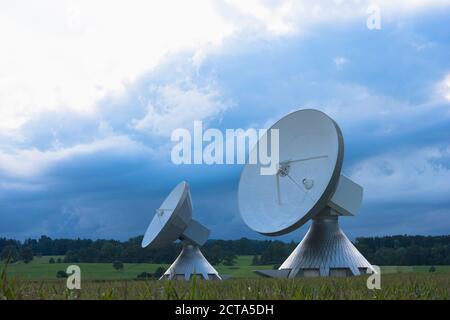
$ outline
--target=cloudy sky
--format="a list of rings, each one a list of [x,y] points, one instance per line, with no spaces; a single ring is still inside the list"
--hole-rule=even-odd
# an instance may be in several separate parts
[[[196,218],[212,229],[212,238],[263,238],[248,228],[239,217],[236,193],[241,166],[174,165],[170,160],[170,134],[174,128],[192,128],[193,120],[203,120],[207,126],[221,129],[232,128],[266,127],[288,112],[304,107],[322,109],[338,121],[344,134],[346,151],[343,172],[365,187],[364,207],[356,217],[340,219],[350,237],[397,234],[450,234],[450,0],[260,1],[255,0],[177,1],[78,1],[44,0],[1,2],[0,10],[0,236],[21,239],[47,234],[52,237],[126,238],[143,233],[154,211],[174,185],[183,180],[190,182]],[[380,9],[381,29],[369,30],[366,23],[373,11],[373,3]],[[282,239],[300,239],[306,226]]]

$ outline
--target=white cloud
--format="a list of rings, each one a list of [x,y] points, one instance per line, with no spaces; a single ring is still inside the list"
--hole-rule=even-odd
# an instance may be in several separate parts
[[[44,189],[41,185],[27,182],[13,182],[7,181],[5,182],[0,182],[0,190],[7,190],[12,191],[10,190],[19,191],[23,191],[28,192],[26,191],[34,192],[39,191]]]
[[[126,85],[155,66],[165,54],[185,49],[193,49],[206,44],[219,44],[223,38],[232,32],[233,26],[225,22],[214,10],[212,3],[205,0],[192,2],[178,1],[136,1],[130,2],[106,1],[74,1],[68,2],[53,0],[26,2],[2,3],[0,11],[0,36],[2,47],[0,54],[0,133],[9,133],[13,132],[38,113],[45,111],[64,110],[90,115],[96,112],[95,103],[107,95],[120,95],[125,90]]]
[[[274,1],[258,0],[249,0],[245,1],[235,0],[223,0],[223,2],[229,6],[235,14],[233,18],[238,21],[240,26],[253,26],[257,23],[272,34],[281,35],[305,31],[309,26],[321,23],[336,23],[352,19],[361,19],[361,26],[365,28],[368,16],[367,9],[375,1],[369,0],[329,0],[313,1],[305,0],[301,1],[295,0]],[[412,0],[408,1],[398,0],[379,0],[375,2],[380,7],[382,17],[393,17],[398,18],[398,15],[405,14],[410,14],[424,9],[431,8],[442,7],[450,5],[450,0]]]
[[[446,106],[435,99],[435,92],[431,92],[424,102],[414,103],[392,97],[379,94],[365,86],[352,83],[323,82],[317,85],[323,93],[320,98],[307,100],[301,107],[317,108],[321,109],[338,121],[342,127],[357,125],[362,125],[369,122],[373,125],[371,131],[376,128],[376,132],[372,131],[370,132],[381,135],[388,134],[395,130],[403,128],[410,128],[411,121],[418,121],[419,125],[424,126],[432,123],[436,121],[436,117],[430,116],[437,113],[441,117],[449,117],[450,113],[447,110]],[[312,89],[317,90],[316,85]]]
[[[448,74],[438,85],[438,94],[449,102],[450,102],[450,74]]]
[[[255,23],[263,26],[268,32],[276,34],[285,34],[294,32],[294,24],[292,24],[290,20],[294,3],[293,1],[281,1],[276,4],[267,4],[267,2],[256,0],[248,0],[244,1],[232,0],[224,0],[224,3],[230,7],[234,12],[234,19],[239,18],[241,26],[248,27]],[[247,19],[251,19],[248,21],[244,21]]]
[[[136,119],[132,121],[132,126],[137,130],[147,132],[153,135],[160,136],[170,136],[172,131],[177,128],[192,128],[194,120],[208,120],[219,115],[233,104],[230,102],[222,101],[218,90],[214,88],[201,88],[191,85],[184,89],[180,84],[171,84],[153,88],[152,92],[153,94],[148,104],[148,110],[145,116],[141,119]]]
[[[448,196],[450,193],[450,146],[443,147],[429,147],[418,150],[401,150],[397,152],[379,155],[366,159],[354,166],[350,171],[350,175],[353,179],[364,187],[365,199],[370,202],[384,203],[394,201],[400,201],[403,203],[414,203],[426,199],[430,201],[448,200]]]
[[[404,11],[408,12],[420,10],[428,8],[445,7],[450,4],[450,0],[411,0],[407,1],[397,0],[380,0],[375,2],[383,9],[384,8],[393,12],[399,12]],[[368,2],[374,2],[372,1],[365,1]]]
[[[373,121],[376,119],[396,119],[407,114],[410,116],[422,111],[424,112],[423,108],[400,101],[390,97],[381,96],[374,93],[366,87],[358,84],[340,83],[322,83],[325,96],[319,101],[310,101],[305,104],[311,107],[325,106],[323,110],[341,123],[349,122],[350,123],[360,122],[368,120]]]
[[[219,46],[225,38],[235,32],[250,31],[252,35],[265,34],[278,36],[305,31],[309,26],[319,23],[333,23],[356,18],[361,19],[361,26],[365,27],[366,9],[371,1],[296,1],[290,0],[277,2],[257,0],[240,1],[236,0],[160,1],[143,1],[122,2],[109,0],[96,1],[78,0],[67,1],[47,0],[36,2],[20,1],[2,2],[0,10],[0,39],[3,47],[0,53],[0,134],[16,134],[26,122],[42,112],[60,110],[79,113],[89,117],[96,113],[96,102],[107,96],[120,96],[136,78],[150,71],[165,55],[187,49],[194,51],[194,63],[199,64],[207,51],[204,47]],[[379,0],[378,4],[385,13],[415,12],[425,8],[448,5],[450,0]]]
[[[341,70],[342,68],[348,61],[346,58],[341,56],[338,56],[333,59],[333,60],[337,69],[337,70]]]
[[[124,136],[110,136],[92,142],[87,144],[79,144],[69,147],[43,151],[36,148],[26,149],[18,149],[7,151],[0,151],[0,170],[7,176],[24,178],[36,176],[40,175],[53,165],[61,161],[82,155],[92,155],[96,153],[100,153],[108,150],[117,153],[134,154],[138,151],[147,152],[152,152],[148,148]]]

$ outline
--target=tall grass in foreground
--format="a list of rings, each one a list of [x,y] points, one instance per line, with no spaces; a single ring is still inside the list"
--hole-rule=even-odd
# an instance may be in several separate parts
[[[366,277],[343,278],[275,279],[232,279],[225,281],[202,281],[196,278],[188,282],[180,281],[158,281],[154,280],[144,281],[81,281],[82,290],[68,291],[64,280],[44,281],[12,281],[6,277],[6,264],[1,273],[0,299],[105,299],[109,300],[122,299],[214,299],[222,300],[233,299],[333,299],[449,299],[450,293],[450,275],[444,274],[391,274],[382,276],[382,290],[368,290],[366,286]]]

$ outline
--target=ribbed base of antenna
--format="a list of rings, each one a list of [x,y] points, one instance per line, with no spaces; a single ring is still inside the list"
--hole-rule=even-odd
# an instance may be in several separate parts
[[[298,277],[331,276],[356,276],[373,270],[371,265],[345,235],[339,226],[337,216],[329,215],[323,215],[312,218],[312,223],[305,237],[281,266],[279,270],[284,272],[289,278]]]
[[[180,254],[174,262],[168,269],[160,279],[166,279],[170,280],[174,279],[187,280],[191,279],[192,275],[195,274],[201,279],[206,280],[222,280],[218,273],[210,263],[206,259],[201,252],[198,246],[196,246],[189,244],[183,244],[183,248]]]

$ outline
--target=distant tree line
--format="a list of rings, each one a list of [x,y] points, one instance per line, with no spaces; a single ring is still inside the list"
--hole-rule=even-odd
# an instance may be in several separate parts
[[[365,257],[372,263],[378,265],[450,265],[450,236],[412,236],[396,235],[398,236],[374,237],[369,237],[357,238],[355,242],[356,246]]]
[[[0,260],[9,260],[9,262],[13,263],[21,260],[27,263],[33,260],[34,254],[32,248],[19,242],[20,241],[10,239],[0,238]]]
[[[72,239],[52,239],[47,236],[42,236],[38,239],[28,239],[23,242],[15,240],[0,238],[0,256],[2,260],[9,258],[11,262],[21,261],[28,262],[35,256],[64,256],[63,261],[69,263],[89,262],[106,263],[142,263],[142,262],[163,264],[172,263],[181,250],[181,243],[174,243],[164,248],[156,249],[141,248],[142,236],[131,238],[126,241],[108,240]],[[370,262],[377,265],[450,265],[450,236],[415,236],[400,235],[396,236],[376,237],[363,237],[355,239],[355,245]],[[212,264],[234,265],[237,255],[253,255],[253,265],[281,264],[298,244],[293,242],[287,243],[275,240],[252,240],[245,238],[237,240],[210,240],[202,247],[202,252]]]

